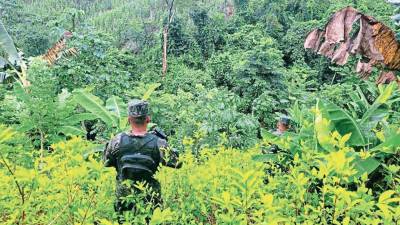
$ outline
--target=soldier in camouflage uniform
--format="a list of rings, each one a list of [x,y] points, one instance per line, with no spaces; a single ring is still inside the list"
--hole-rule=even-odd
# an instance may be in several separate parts
[[[290,123],[290,118],[286,116],[282,116],[277,123],[276,128],[276,130],[271,130],[270,132],[276,136],[281,136],[289,129]],[[264,149],[263,148],[262,153],[267,154],[271,153],[275,154],[280,150],[278,146],[276,145],[270,145],[272,146],[268,149]]]
[[[277,125],[276,130],[272,132],[273,134],[277,136],[281,136],[288,130],[290,125],[290,121],[289,117],[285,116],[282,116],[277,123]]]
[[[268,148],[263,148],[261,149],[262,153],[270,156],[276,159],[273,163],[270,161],[266,161],[265,164],[268,165],[265,170],[265,173],[272,176],[276,175],[276,170],[280,170],[282,172],[288,172],[289,170],[289,166],[292,165],[293,158],[290,152],[290,151],[280,149],[278,145],[274,144],[270,144],[272,145]],[[279,137],[284,136],[287,131],[289,130],[290,126],[290,118],[286,116],[281,116],[283,117],[280,117],[277,123],[276,128],[275,130],[271,130],[270,132],[277,137]],[[269,180],[265,178],[264,183],[268,184]],[[278,153],[280,156],[280,158],[277,157]]]
[[[130,132],[123,132],[117,135],[107,144],[103,156],[106,167],[114,167],[117,171],[117,183],[116,192],[117,200],[115,205],[115,209],[120,215],[125,211],[130,211],[135,209],[134,203],[126,203],[123,198],[129,195],[137,196],[141,191],[133,186],[129,187],[123,184],[125,180],[136,182],[145,182],[151,188],[152,192],[145,197],[144,201],[153,205],[153,209],[161,204],[161,188],[159,182],[153,177],[160,163],[170,167],[177,168],[181,166],[177,161],[178,156],[176,152],[172,152],[171,157],[169,161],[164,158],[165,152],[168,146],[167,142],[167,138],[164,133],[157,129],[147,132],[147,126],[150,121],[148,105],[147,101],[133,100],[128,105],[128,119],[132,129]]]

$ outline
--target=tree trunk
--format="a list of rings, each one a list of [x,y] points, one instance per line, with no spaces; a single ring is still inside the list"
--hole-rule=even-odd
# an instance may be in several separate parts
[[[164,78],[166,76],[167,68],[167,56],[168,40],[169,26],[173,20],[174,14],[175,13],[173,9],[174,5],[174,0],[170,1],[166,0],[166,5],[168,8],[168,18],[167,23],[164,27],[163,32],[163,57],[162,74]]]
[[[225,0],[224,3],[223,8],[225,21],[226,20],[228,19],[228,11],[227,7],[228,9],[228,4],[227,0]]]
[[[163,30],[163,52],[162,69],[162,73],[163,77],[165,77],[167,70],[167,57],[168,33],[168,25],[166,25]]]

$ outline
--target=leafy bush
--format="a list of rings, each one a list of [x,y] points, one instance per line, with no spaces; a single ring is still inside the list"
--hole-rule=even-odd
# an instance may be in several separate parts
[[[277,45],[275,40],[263,34],[259,28],[254,26],[244,26],[241,30],[231,35],[225,48],[227,52],[214,56],[208,64],[210,65],[210,72],[212,73],[217,84],[221,85],[225,85],[243,99],[238,109],[244,112],[251,112],[252,107],[256,108],[257,112],[260,112],[258,104],[262,103],[256,99],[262,95],[265,97],[269,89],[269,95],[272,101],[278,102],[283,99],[285,99],[285,95],[280,91],[284,86],[282,81],[284,72],[282,55],[281,51],[277,49]],[[262,120],[267,114],[260,115],[259,119]],[[276,107],[275,111],[279,111],[279,107]],[[264,113],[270,111],[264,109]],[[273,123],[269,119],[268,124]]]
[[[60,143],[52,146],[53,152],[40,158],[34,158],[28,156],[22,161],[23,157],[19,157],[20,160],[11,160],[15,155],[6,153],[13,148],[2,145],[2,149],[1,168],[0,172],[2,179],[0,197],[2,200],[0,205],[1,213],[1,220],[3,224],[13,224],[17,223],[36,224],[48,223],[57,224],[89,223],[100,217],[112,217],[113,212],[112,203],[113,199],[105,196],[113,196],[113,188],[103,184],[112,183],[113,178],[112,173],[106,171],[101,163],[95,160],[90,156],[86,162],[82,154],[89,149],[92,148],[90,144],[79,139],[75,138],[66,143]],[[23,163],[29,163],[29,167],[24,167]]]
[[[93,87],[96,95],[104,99],[112,95],[121,95],[131,87],[129,83],[139,80],[139,76],[135,73],[135,61],[133,56],[126,52],[120,51],[111,44],[112,39],[108,35],[99,34],[95,32],[85,33],[77,35],[75,39],[71,41],[71,45],[79,49],[79,55],[69,60],[63,62],[56,66],[54,72],[57,77],[59,84],[59,88],[66,88],[70,91],[77,88],[82,88],[89,85]]]
[[[352,163],[355,159],[353,148],[345,147],[346,137],[331,136],[335,141],[336,149],[325,152],[316,151],[306,145],[301,147],[301,154],[294,155],[293,162],[282,166],[280,159],[263,163],[251,160],[260,152],[260,148],[270,146],[267,138],[263,144],[244,152],[222,147],[204,148],[196,157],[189,151],[181,156],[184,166],[180,171],[162,167],[157,175],[161,183],[164,202],[163,210],[157,209],[152,217],[152,224],[167,222],[189,224],[240,224],[285,223],[359,223],[363,224],[380,223],[397,223],[400,219],[398,208],[400,191],[398,187],[400,179],[396,173],[399,169],[397,165],[392,165],[387,176],[392,178],[392,189],[380,192],[372,192],[368,187],[366,174],[354,180],[355,169]],[[14,156],[8,152],[11,148],[6,145],[11,140],[7,140],[3,130],[0,141],[2,146],[0,174],[2,179],[0,197],[1,221],[5,224],[12,224],[17,221],[29,223],[52,223],[56,224],[75,223],[92,223],[96,221],[101,224],[111,224],[114,215],[112,207],[114,180],[115,173],[105,168],[90,155],[86,160],[83,156],[92,146],[88,143],[76,138],[53,145],[54,152],[46,155],[42,158],[27,157],[23,162],[31,162],[26,165],[21,165],[21,161],[9,161]],[[145,205],[139,204],[140,213],[130,218],[137,223],[143,222],[148,212]],[[185,148],[191,149],[194,142],[185,142]],[[21,187],[22,195],[16,187],[17,183]],[[4,165],[13,165],[11,171]]]
[[[197,136],[197,147],[192,150],[196,151],[203,146],[215,146],[222,142],[227,145],[243,148],[254,144],[257,139],[257,121],[251,116],[238,112],[237,105],[239,105],[240,99],[229,91],[216,89],[208,89],[201,85],[196,85],[190,92],[185,92],[179,89],[176,95],[167,93],[163,93],[163,91],[156,91],[149,99],[152,110],[152,116],[155,122],[170,135],[174,144],[180,146],[187,137]]]
[[[166,92],[172,93],[176,94],[179,89],[183,91],[188,92],[195,94],[196,90],[196,85],[201,85],[208,89],[215,87],[214,81],[211,77],[209,73],[199,70],[195,70],[188,67],[183,64],[178,63],[176,64],[172,63],[170,66],[170,71],[167,76],[163,82],[163,86]]]
[[[360,179],[355,183],[350,182],[349,178],[354,171],[351,165],[353,158],[345,156],[350,149],[342,149],[336,152],[328,153],[321,153],[303,147],[301,160],[296,156],[292,164],[288,169],[290,173],[283,171],[277,163],[260,164],[254,162],[250,164],[252,155],[257,153],[260,149],[256,148],[244,153],[220,149],[217,154],[213,155],[213,150],[202,151],[201,157],[205,162],[199,165],[193,164],[190,157],[181,171],[161,171],[159,179],[166,182],[163,190],[166,204],[172,208],[180,208],[176,213],[177,218],[185,224],[191,224],[195,221],[207,224],[229,224],[298,223],[314,224],[325,223],[345,223],[350,220],[359,223],[387,222],[391,223],[399,220],[399,215],[396,206],[399,200],[395,196],[399,194],[399,190],[393,190],[382,193],[378,199],[365,187],[366,183],[365,178]],[[265,175],[261,172],[265,169],[272,172]],[[184,195],[184,199],[179,198]]]
[[[33,142],[35,147],[42,149],[52,143],[65,139],[65,135],[74,134],[72,135],[85,134],[85,132],[75,126],[82,120],[75,119],[80,116],[74,112],[75,104],[69,100],[70,95],[67,91],[58,92],[57,81],[52,72],[42,61],[37,60],[32,63],[28,73],[31,81],[31,85],[25,89],[16,84],[13,91],[8,93],[2,103],[3,103],[8,111],[5,115],[6,123],[16,125],[21,132],[26,132]]]

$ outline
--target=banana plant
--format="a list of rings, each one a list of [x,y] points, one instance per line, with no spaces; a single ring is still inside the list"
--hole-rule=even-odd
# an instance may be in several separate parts
[[[5,83],[5,82],[10,76],[8,73],[4,72],[0,72],[0,83]],[[1,62],[0,63],[0,68],[3,68],[5,67],[2,67]],[[1,61],[1,58],[0,60]]]
[[[7,77],[12,77],[16,75],[18,78],[18,82],[24,87],[30,86],[30,82],[28,80],[27,69],[27,65],[23,59],[15,46],[14,42],[8,33],[0,18],[0,47],[6,53],[7,57],[0,57],[0,69],[11,68],[10,75],[7,70],[5,75],[0,75],[0,83],[3,83]],[[51,65],[53,64],[60,58],[70,55],[74,56],[78,54],[78,50],[75,48],[66,49],[66,40],[72,36],[71,32],[66,31],[59,41],[47,51],[48,52],[40,57]]]
[[[334,131],[337,131],[342,137],[346,136],[347,140],[346,145],[358,149],[362,148],[372,153],[379,154],[383,153],[388,154],[397,154],[400,148],[400,129],[394,129],[390,130],[385,134],[386,138],[378,146],[376,137],[372,138],[371,131],[381,121],[391,113],[391,105],[400,100],[396,82],[385,86],[382,85],[378,87],[379,94],[373,103],[370,105],[366,99],[358,99],[364,110],[364,114],[360,117],[356,118],[340,107],[333,103],[325,100],[318,100],[315,109],[314,123],[309,123],[310,116],[296,104],[289,111],[293,120],[302,125],[296,133],[286,132],[282,137],[277,137],[266,131],[261,132],[265,141],[278,145],[279,149],[286,149],[286,152],[292,155],[298,154],[301,156],[302,151],[300,146],[305,146],[314,147],[322,151],[332,151],[336,149],[334,145],[330,140]],[[369,174],[376,170],[381,164],[379,160],[374,157],[362,158],[357,151],[352,156],[355,158],[352,163],[354,168],[357,172],[352,178],[357,178],[365,173]],[[277,158],[270,154],[256,155],[254,159],[258,161],[273,161]]]
[[[96,118],[104,122],[108,127],[116,129],[118,132],[126,128],[126,120],[124,117],[126,109],[126,105],[120,97],[114,96],[110,97],[105,103],[99,98],[91,93],[86,89],[78,89],[73,91],[74,98],[77,103]]]
[[[0,47],[4,50],[7,55],[7,57],[3,58],[4,57],[0,57],[0,63],[1,64],[3,69],[6,65],[9,65],[18,77],[19,79],[20,84],[25,87],[30,85],[28,80],[27,79],[27,67],[21,56],[19,54],[12,39],[8,33],[4,25],[0,19]],[[20,69],[19,71],[17,68],[18,66]]]
[[[348,142],[349,146],[367,147],[374,144],[376,138],[371,133],[378,123],[387,116],[389,115],[392,104],[400,101],[399,91],[395,82],[385,86],[380,84],[378,87],[379,95],[371,105],[365,100],[362,107],[367,108],[361,118],[355,118],[334,103],[324,100],[320,100],[317,106],[321,111],[323,117],[331,121],[331,129],[338,131],[341,135],[345,135],[351,133],[351,136]],[[363,101],[361,100],[357,102]]]
[[[77,113],[73,115],[66,118],[63,122],[63,124],[60,128],[60,132],[61,132],[66,135],[75,135],[79,136],[86,135],[86,130],[82,128],[84,127],[82,126],[77,126],[78,123],[79,125],[82,121],[89,120],[93,120],[97,118],[92,115],[93,114],[87,113]],[[59,95],[58,98],[58,106],[60,110],[64,110],[69,105],[75,108],[77,104],[75,100],[68,91],[64,89]]]
[[[124,131],[128,128],[127,119],[127,104],[120,97],[116,96],[112,96],[105,101],[105,103],[98,97],[90,93],[90,89],[78,89],[73,91],[74,98],[78,105],[82,107],[96,118],[104,122],[108,127],[113,129],[113,131],[118,132]],[[147,87],[147,89],[142,95],[142,100],[148,100],[153,92],[161,85],[159,84],[152,84]]]
[[[369,143],[367,139],[363,133],[362,129],[357,122],[357,120],[350,115],[343,109],[331,102],[323,100],[319,100],[317,104],[317,108],[321,111],[321,116],[326,119],[330,121],[331,126],[329,131],[333,130],[337,130],[341,135],[351,134],[351,136],[347,143],[352,146],[365,146]],[[317,131],[321,131],[318,128]],[[316,122],[318,125],[317,121]]]
[[[376,135],[371,135],[372,131],[377,125],[382,120],[389,115],[391,106],[394,103],[400,101],[397,85],[394,81],[392,83],[386,86],[378,85],[379,95],[371,105],[365,99],[364,95],[360,99],[366,109],[361,118],[354,118],[348,114],[345,110],[334,104],[328,101],[320,100],[317,104],[317,109],[321,109],[322,116],[330,121],[330,131],[336,131],[343,136],[350,134],[350,137],[347,144],[352,147],[361,147],[372,152],[383,152],[391,154],[395,154],[398,150],[400,145],[400,131],[393,131],[388,136],[381,144],[376,146],[377,140]],[[359,177],[364,173],[369,174],[378,168],[381,164],[376,158],[370,157],[363,160],[357,154],[353,163],[354,167],[357,171],[357,174],[353,177]],[[316,129],[317,136],[321,133],[321,129]],[[320,143],[324,141],[319,140]]]

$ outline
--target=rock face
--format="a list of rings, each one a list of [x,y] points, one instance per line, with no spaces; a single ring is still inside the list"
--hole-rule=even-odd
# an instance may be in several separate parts
[[[359,62],[357,66],[357,72],[361,73],[364,77],[368,77],[372,70],[373,65],[381,64],[388,69],[393,70],[400,70],[400,44],[397,42],[395,33],[389,28],[372,17],[361,13],[352,7],[347,7],[336,12],[330,19],[324,29],[316,29],[310,32],[305,40],[304,47],[327,57],[331,59],[333,63],[340,65],[346,64],[350,55],[358,54],[362,56],[364,62]]]

